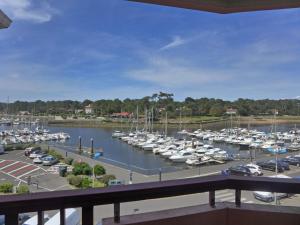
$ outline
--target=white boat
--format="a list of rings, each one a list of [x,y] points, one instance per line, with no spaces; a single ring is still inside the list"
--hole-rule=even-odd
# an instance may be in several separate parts
[[[119,138],[125,136],[125,133],[124,133],[120,131],[115,131],[112,133],[112,137],[117,138]]]
[[[154,147],[155,149],[158,145],[154,143],[149,143],[151,144],[146,144],[142,146],[142,150],[143,149],[146,151],[152,151]]]
[[[183,162],[188,161],[186,160],[193,157],[193,153],[188,151],[180,151],[180,152],[176,154],[171,156],[169,159],[174,162]]]

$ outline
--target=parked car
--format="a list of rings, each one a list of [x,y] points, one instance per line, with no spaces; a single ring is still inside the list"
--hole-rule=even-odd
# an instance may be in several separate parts
[[[80,215],[78,211],[74,208],[68,208],[66,209],[65,210],[65,225],[80,225]],[[60,212],[59,212],[56,214],[45,223],[45,225],[55,225],[60,224]]]
[[[125,185],[125,181],[123,180],[119,180],[115,179],[113,180],[109,180],[108,185],[108,186],[112,186]]]
[[[234,166],[232,167],[231,167],[224,171],[222,171],[222,174],[226,175],[230,175],[247,176],[251,176],[252,174],[249,168],[248,168],[244,166]]]
[[[38,164],[42,164],[43,162],[43,158],[47,157],[49,155],[45,154],[42,154],[37,157],[33,159],[33,163]]]
[[[41,163],[45,166],[51,166],[57,163],[58,163],[58,161],[55,157],[51,156],[47,156],[42,159],[43,162]]]
[[[41,148],[39,147],[28,147],[30,148],[26,148],[24,151],[24,155],[28,157],[33,151],[37,150],[41,150]]]
[[[38,216],[36,215],[28,219],[23,223],[21,224],[26,225],[37,225],[38,221]],[[46,223],[49,219],[50,218],[49,215],[45,214],[44,216],[44,220]]]
[[[249,163],[251,164],[246,164],[245,167],[249,168],[250,171],[252,175],[258,176],[262,176],[263,174],[263,173],[260,166],[257,165],[253,163]]]
[[[258,191],[254,191],[253,194],[256,199],[266,202],[271,202],[275,200],[275,193],[271,192]],[[279,199],[285,198],[290,196],[293,194],[281,193],[276,193],[276,198]],[[280,174],[278,175],[271,176],[269,177],[278,178],[291,178],[291,177],[284,175]]]
[[[289,163],[285,162],[281,159],[277,159],[277,163],[278,161],[277,165],[280,164],[281,164],[281,165],[284,169],[285,170],[290,170]],[[273,163],[276,164],[276,160],[269,160]]]
[[[290,165],[299,166],[300,164],[300,157],[297,157],[289,156],[285,158],[280,159],[283,160],[281,161],[288,163]]]
[[[268,160],[269,161],[265,161],[257,162],[257,165],[261,167],[264,170],[276,171],[276,164],[274,159],[274,161]],[[284,168],[280,162],[278,162],[277,165],[277,171],[280,172],[284,172]]]
[[[33,159],[37,157],[42,154],[43,154],[41,150],[39,149],[37,150],[35,150],[30,153],[29,158]]]

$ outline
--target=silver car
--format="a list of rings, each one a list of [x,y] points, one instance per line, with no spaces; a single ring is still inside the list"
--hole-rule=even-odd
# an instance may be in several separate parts
[[[51,166],[57,163],[58,163],[58,161],[55,157],[51,156],[47,156],[43,158],[42,159],[42,165],[47,166]]]
[[[253,194],[256,199],[266,202],[273,202],[275,199],[275,193],[271,192],[258,191],[254,191]],[[289,194],[285,193],[276,193],[276,198],[279,199],[285,198],[290,196]],[[275,178],[291,178],[291,177],[284,175],[281,174],[279,175],[270,176],[270,177]]]

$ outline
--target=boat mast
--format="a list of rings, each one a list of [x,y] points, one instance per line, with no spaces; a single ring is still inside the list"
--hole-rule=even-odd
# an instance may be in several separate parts
[[[168,119],[167,118],[168,114],[166,110],[165,121],[165,138],[167,138],[167,131],[168,127],[167,129]]]
[[[137,104],[136,114],[137,118],[136,116],[137,123],[136,121],[136,132],[138,132],[139,120],[139,109]]]
[[[153,129],[154,117],[154,109],[152,105],[151,119],[151,133],[153,133]]]
[[[181,132],[182,128],[182,108],[180,106],[180,124],[179,129]]]

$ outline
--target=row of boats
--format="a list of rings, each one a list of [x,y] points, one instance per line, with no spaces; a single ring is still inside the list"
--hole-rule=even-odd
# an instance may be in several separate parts
[[[209,163],[224,163],[235,159],[236,155],[231,154],[224,150],[214,147],[215,143],[223,143],[229,145],[239,146],[240,150],[260,149],[267,153],[271,153],[282,154],[288,151],[296,151],[300,150],[300,131],[296,130],[292,130],[288,132],[267,133],[255,130],[251,130],[239,128],[235,128],[231,129],[224,129],[220,131],[203,130],[199,129],[193,132],[189,132],[185,130],[178,132],[179,138],[165,136],[158,133],[151,133],[143,131],[139,131],[128,133],[117,131],[113,132],[112,137],[114,138],[118,138],[128,144],[148,152],[152,152],[159,155],[163,158],[170,160],[175,163],[185,163],[189,165],[197,165]]]
[[[54,133],[50,133],[49,130],[41,128],[42,127],[36,127],[36,129],[32,130],[28,129],[28,128],[13,130],[6,130],[0,131],[0,143],[3,145],[18,144],[22,144],[37,143],[51,141],[59,141],[63,142],[70,138],[70,135],[66,133],[62,132]]]
[[[260,131],[247,129],[243,128],[235,128],[233,129],[224,129],[220,131],[212,131],[208,130],[204,131],[200,130],[197,130],[193,132],[188,132],[184,130],[179,132],[180,134],[184,134],[188,136],[193,137],[200,139],[209,141],[213,143],[222,143],[239,146],[240,150],[247,150],[252,148],[257,149],[261,149],[266,152],[273,153],[282,154],[288,151],[300,151],[300,130],[294,129],[287,132],[274,132],[268,133]]]
[[[157,133],[156,134],[141,131],[127,134],[119,131],[115,131],[112,135],[112,137],[117,138],[128,144],[148,152],[159,155],[163,158],[168,159],[175,163],[186,163],[189,165],[197,165],[207,163],[224,163],[225,161],[234,160],[233,156],[228,153],[224,150],[217,148],[210,144],[205,144],[201,141],[197,140],[189,140],[179,139],[172,137],[166,137]]]

